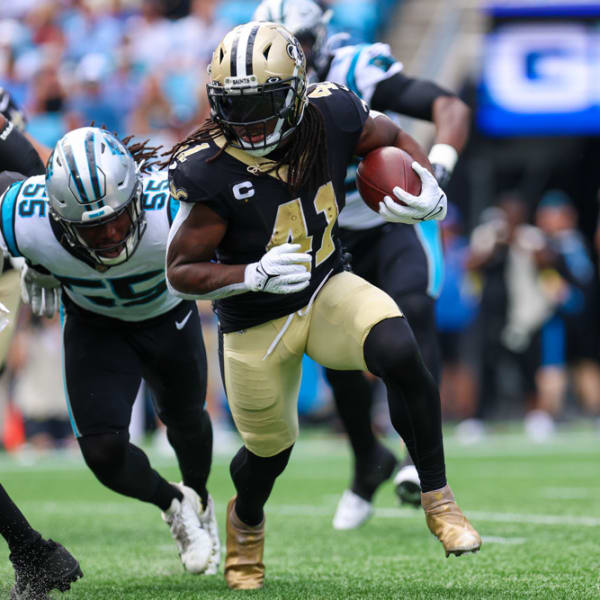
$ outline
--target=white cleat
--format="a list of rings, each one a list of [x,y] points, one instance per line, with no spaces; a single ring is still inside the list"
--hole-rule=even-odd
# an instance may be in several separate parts
[[[333,521],[333,527],[337,530],[351,530],[359,527],[367,521],[372,516],[373,512],[372,503],[362,498],[350,490],[346,490],[340,499]]]
[[[395,476],[394,481],[395,490],[401,504],[410,504],[418,508],[421,504],[421,494],[420,481],[415,465],[409,464],[401,468]]]
[[[207,565],[204,574],[209,575],[217,574],[220,562],[221,552],[220,543],[217,524],[212,497],[209,495],[206,509],[201,513],[199,515],[200,522],[203,528],[209,535],[211,542],[211,551]]]
[[[169,525],[172,535],[176,542],[181,560],[186,570],[196,574],[201,574],[206,572],[210,562],[213,544],[209,533],[203,526],[200,519],[202,513],[202,503],[200,497],[193,489],[182,484],[170,483],[183,493],[183,501],[174,498],[168,510],[162,513],[163,520]]]

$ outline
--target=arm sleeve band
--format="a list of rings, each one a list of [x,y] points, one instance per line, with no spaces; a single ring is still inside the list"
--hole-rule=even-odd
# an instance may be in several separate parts
[[[408,77],[401,73],[397,73],[391,77],[382,81],[377,84],[371,103],[373,109],[381,111],[393,111],[408,116],[429,121],[433,120],[432,110],[434,101],[439,97],[456,95],[432,82]]]

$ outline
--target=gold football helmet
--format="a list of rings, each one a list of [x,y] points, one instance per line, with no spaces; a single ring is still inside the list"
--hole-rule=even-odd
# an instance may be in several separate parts
[[[237,27],[228,33],[214,52],[209,69],[210,82],[207,87],[212,117],[222,128],[230,144],[256,156],[263,156],[273,151],[291,134],[301,121],[307,101],[306,61],[300,44],[283,26],[268,22],[251,22]]]

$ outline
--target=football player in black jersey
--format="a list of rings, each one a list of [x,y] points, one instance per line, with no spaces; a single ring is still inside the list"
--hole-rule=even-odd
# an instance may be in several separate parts
[[[324,10],[315,0],[263,0],[254,13],[254,20],[278,21],[299,40],[304,48],[313,80],[345,83],[372,108],[382,112],[391,111],[415,118],[434,121],[437,136],[428,156],[439,184],[445,186],[468,136],[470,114],[469,107],[451,92],[430,81],[407,76],[401,63],[394,58],[387,44],[351,44],[348,34],[338,33],[326,41],[327,25],[332,10]],[[408,319],[427,367],[438,384],[440,375],[439,353],[435,320],[435,300],[440,292],[443,279],[443,256],[438,223],[430,221],[413,224],[387,222],[369,209],[360,197],[356,187],[356,164],[351,164],[346,175],[346,205],[338,220],[341,241],[351,256],[352,270],[392,296]],[[335,529],[353,529],[363,524],[373,513],[372,500],[377,488],[393,474],[397,461],[393,453],[375,437],[371,416],[373,386],[360,371],[338,371],[327,369],[326,376],[333,390],[336,407],[347,432],[354,456],[354,474],[351,486],[340,498],[333,522]],[[394,479],[397,494],[402,503],[420,506],[420,488],[416,470],[408,456]]]
[[[337,232],[337,215],[344,205],[345,170],[352,157],[389,144],[403,148],[416,159],[412,166],[422,179],[421,195],[415,197],[396,187],[394,195],[406,204],[401,206],[388,197],[381,204],[380,215],[412,222],[445,216],[447,198],[428,169],[431,165],[415,141],[383,115],[370,114],[365,103],[343,86],[326,82],[307,87],[305,57],[297,40],[279,24],[250,22],[228,33],[213,54],[208,89],[212,117],[171,152],[169,169],[170,191],[182,204],[171,229],[167,253],[167,278],[170,288],[182,296],[213,298],[222,331],[222,362],[224,382],[233,417],[244,443],[229,467],[238,495],[228,504],[225,576],[229,588],[251,589],[263,586],[264,507],[277,476],[284,470],[298,433],[297,400],[303,354],[332,369],[368,370],[382,378],[387,387],[393,425],[406,441],[422,482],[422,502],[430,530],[440,539],[448,555],[478,550],[482,541],[459,509],[446,482],[439,397],[436,385],[424,364],[409,326],[391,296],[345,269]]]
[[[10,552],[10,560],[15,571],[15,584],[11,592],[11,600],[19,600],[27,598],[45,599],[50,590],[67,590],[73,582],[83,575],[77,559],[68,552],[61,544],[42,538],[41,534],[33,528],[0,483],[0,534],[7,542]],[[35,175],[43,173],[44,167],[37,153],[8,118],[15,115],[6,111],[7,107],[17,110],[8,93],[0,88],[0,165],[9,164],[10,168],[28,175]],[[4,326],[0,351],[0,367],[3,366],[8,351],[14,323]],[[18,302],[9,303],[12,309],[6,317],[14,322]],[[17,272],[13,285],[19,290],[19,277]],[[5,293],[10,287],[2,285],[1,290]],[[7,300],[0,295],[2,308]]]

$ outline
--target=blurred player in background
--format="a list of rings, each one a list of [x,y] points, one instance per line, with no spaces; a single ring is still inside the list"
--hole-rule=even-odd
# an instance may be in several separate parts
[[[222,333],[222,366],[228,403],[244,444],[229,466],[237,494],[227,508],[227,551],[224,576],[230,589],[258,589],[264,584],[264,507],[278,475],[285,469],[298,433],[297,398],[303,354],[330,368],[370,371],[385,381],[393,425],[406,441],[417,468],[423,489],[422,500],[430,530],[439,538],[448,554],[479,550],[481,539],[457,507],[445,476],[439,395],[434,381],[425,366],[410,328],[391,296],[345,269],[335,222],[345,200],[344,180],[347,166],[354,154],[363,156],[377,147],[392,145],[402,148],[423,164],[431,166],[418,144],[383,114],[370,115],[367,105],[345,87],[330,83],[307,87],[306,62],[300,44],[285,28],[273,23],[250,22],[228,33],[213,54],[208,91],[212,117],[171,152],[169,170],[171,194],[182,203],[169,235],[167,274],[169,284],[181,296],[214,299]],[[447,198],[430,172],[415,161],[413,167],[423,182],[419,197],[396,187],[393,193],[403,206],[386,197],[379,211],[386,219],[416,223],[425,218],[444,218]]]
[[[43,538],[39,532],[32,528],[26,518],[9,496],[5,489],[0,484],[0,534],[7,542],[10,552],[10,559],[15,571],[15,585],[11,591],[11,600],[46,600],[48,591],[55,590],[66,591],[82,574],[78,561],[60,544]],[[37,153],[20,133],[18,127],[8,118],[13,118],[18,125],[20,113],[7,93],[0,89],[0,165],[8,165],[11,169],[19,171],[28,176],[35,176],[44,172],[43,164]],[[19,302],[19,273],[13,269],[2,275],[0,279],[0,301],[6,304],[10,309],[5,326],[0,334],[0,365],[4,365],[16,319]],[[10,261],[5,257],[5,262],[10,266]],[[7,174],[1,173],[2,178]]]
[[[435,143],[428,155],[436,177],[442,188],[448,182],[460,151],[466,142],[469,129],[469,108],[451,92],[431,82],[406,76],[401,63],[392,56],[388,45],[383,43],[351,45],[348,34],[338,34],[326,41],[327,26],[331,13],[312,0],[264,0],[254,12],[254,20],[280,22],[302,43],[313,79],[344,84],[376,111],[390,111],[434,122],[436,129]],[[442,252],[438,224],[434,220],[411,224],[389,222],[366,206],[355,187],[357,160],[348,169],[346,181],[346,206],[339,216],[340,238],[346,250],[350,252],[353,272],[385,291],[397,302],[410,323],[427,367],[438,383],[440,375],[439,353],[435,324],[434,304],[441,288],[443,273]],[[373,513],[372,500],[377,488],[393,474],[398,460],[374,435],[370,413],[373,393],[372,385],[361,371],[340,371],[326,369],[327,378],[332,387],[337,410],[348,433],[354,456],[354,475],[351,488],[345,491],[339,503],[333,522],[335,529],[353,529],[364,523]],[[417,506],[421,503],[418,473],[408,456],[395,478],[396,490],[401,501]]]
[[[142,173],[142,165],[154,152],[141,143],[128,147],[103,129],[89,127],[74,130],[60,139],[47,163],[46,176],[4,172],[0,173],[0,241],[4,252],[27,261],[21,275],[24,300],[30,303],[35,315],[52,317],[58,308],[58,294],[61,289],[64,309],[63,340],[65,386],[71,424],[87,464],[102,483],[116,492],[159,506],[176,542],[184,566],[192,573],[216,574],[221,553],[213,505],[206,487],[212,456],[212,427],[204,405],[206,382],[206,359],[197,307],[170,294],[166,288],[164,268],[167,233],[178,204],[168,194],[166,173]],[[183,476],[183,484],[171,484],[153,470],[146,455],[129,441],[128,427],[133,403],[143,376],[151,387],[158,415],[165,424]],[[11,137],[0,138],[0,157],[16,147]],[[23,136],[17,136],[17,144],[28,144]]]

